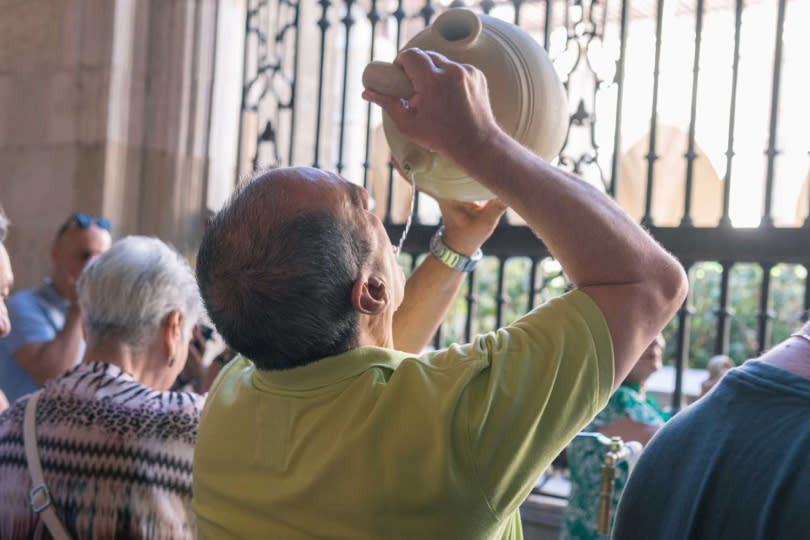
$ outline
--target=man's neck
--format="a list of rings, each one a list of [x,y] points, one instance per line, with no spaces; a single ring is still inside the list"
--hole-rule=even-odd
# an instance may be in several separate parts
[[[370,346],[394,349],[392,317],[380,316],[373,317],[362,315],[358,319],[358,347]]]
[[[790,337],[762,356],[759,360],[804,378],[810,379],[810,341],[800,337]],[[798,332],[810,338],[810,325],[806,325]]]
[[[167,390],[163,375],[160,371],[154,368],[147,349],[138,349],[122,345],[99,345],[89,344],[81,361],[85,363],[102,362],[118,366],[135,380],[146,386],[158,391],[163,391]]]
[[[67,288],[68,287],[56,280],[52,276],[49,280],[51,286],[56,292],[64,301],[69,302],[69,296]]]

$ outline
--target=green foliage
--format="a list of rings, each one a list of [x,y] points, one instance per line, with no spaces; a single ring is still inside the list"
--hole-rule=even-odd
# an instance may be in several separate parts
[[[689,334],[688,367],[704,368],[716,350],[722,266],[714,261],[694,264],[689,273],[691,288],[689,303]],[[731,267],[729,286],[729,305],[732,315],[730,319],[728,353],[737,364],[758,355],[758,326],[760,322],[759,302],[763,271],[758,264],[736,264]],[[479,264],[475,274],[475,302],[469,303],[468,279],[451,307],[442,328],[442,346],[466,341],[465,329],[469,305],[473,310],[471,336],[496,329],[498,303],[497,298],[499,259],[486,256]],[[771,284],[769,311],[771,318],[772,336],[769,344],[779,343],[800,326],[804,307],[804,290],[807,272],[803,266],[782,264],[773,267],[770,272]],[[515,257],[506,260],[503,265],[504,275],[501,324],[509,324],[528,310],[532,267],[529,258]],[[567,290],[567,283],[557,262],[549,258],[538,263],[536,282],[534,286],[536,306]],[[664,363],[673,364],[677,349],[678,314],[663,331],[667,341]],[[401,260],[405,269],[411,269],[411,256],[403,256]]]
[[[738,364],[759,354],[760,299],[763,271],[758,264],[736,264],[731,268],[729,283],[729,306],[731,315],[729,332],[728,355]],[[690,321],[688,366],[703,368],[716,352],[716,337],[719,331],[717,312],[719,308],[722,266],[715,262],[705,262],[694,265],[689,272],[691,287],[689,303],[692,314]],[[773,267],[770,272],[771,286],[767,311],[770,317],[772,331],[769,345],[782,341],[800,326],[803,306],[806,271],[803,266],[782,264]],[[665,359],[670,364],[676,356],[678,320],[677,315],[665,329],[664,335],[667,340]]]

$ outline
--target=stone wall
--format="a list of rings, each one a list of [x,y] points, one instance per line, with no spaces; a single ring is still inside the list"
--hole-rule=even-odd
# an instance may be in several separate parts
[[[190,255],[195,250],[208,209],[210,120],[217,112],[213,98],[217,37],[242,42],[243,25],[237,13],[244,12],[244,0],[30,0],[0,3],[0,201],[14,224],[7,241],[19,288],[35,284],[48,274],[48,251],[53,234],[63,220],[74,211],[104,215],[113,221],[115,237],[133,233],[159,236]],[[218,29],[217,16],[222,7],[234,14],[235,28]],[[227,85],[233,86],[233,68]]]

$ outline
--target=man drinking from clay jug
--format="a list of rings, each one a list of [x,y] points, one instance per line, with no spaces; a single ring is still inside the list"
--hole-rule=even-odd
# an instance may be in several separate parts
[[[335,175],[317,169],[279,169],[257,175],[209,223],[197,258],[198,282],[211,317],[228,344],[243,355],[226,366],[211,390],[201,420],[194,465],[194,505],[201,537],[346,538],[520,538],[519,508],[544,468],[600,409],[646,347],[681,305],[688,287],[681,266],[607,197],[574,176],[548,165],[502,132],[492,117],[484,74],[435,54],[409,48],[396,58],[417,91],[405,106],[397,99],[366,91],[364,98],[381,106],[405,137],[454,161],[517,212],[552,251],[576,289],[532,311],[510,325],[448,349],[420,355],[417,351],[435,330],[472,261],[468,260],[492,231],[501,209],[495,202],[478,209],[445,203],[443,245],[460,256],[452,268],[431,254],[406,284],[382,222],[369,209],[365,190]]]

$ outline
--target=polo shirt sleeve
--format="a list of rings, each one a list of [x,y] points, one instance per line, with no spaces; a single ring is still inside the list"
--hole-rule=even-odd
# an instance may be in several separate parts
[[[9,356],[13,356],[19,348],[28,344],[52,341],[56,336],[51,323],[42,309],[38,304],[34,294],[29,291],[25,291],[14,295],[8,299],[7,306],[12,329],[10,334],[1,340],[3,345]]]
[[[573,291],[541,306],[509,326],[478,338],[468,346],[486,359],[486,366],[469,383],[462,398],[459,420],[467,424],[471,460],[478,483],[491,509],[499,519],[511,514],[526,498],[543,471],[568,443],[607,403],[612,390],[614,375],[612,343],[606,321],[600,310],[585,292]]]

